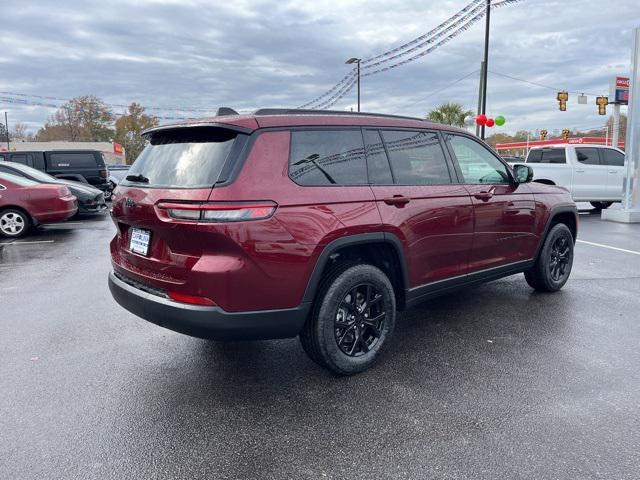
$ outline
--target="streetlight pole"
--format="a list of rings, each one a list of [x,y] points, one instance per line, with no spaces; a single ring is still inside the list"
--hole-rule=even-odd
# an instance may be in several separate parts
[[[360,65],[361,59],[353,57],[344,62],[347,64],[353,64],[355,63],[357,67],[357,111],[360,112],[360,97],[361,93],[360,84]]]
[[[486,18],[485,35],[484,54],[483,67],[481,74],[482,78],[481,85],[482,83],[481,106],[481,114],[486,115],[487,80],[488,66],[489,45],[490,23],[491,0],[486,0]],[[485,140],[485,125],[482,125],[480,131],[481,135],[481,139]]]

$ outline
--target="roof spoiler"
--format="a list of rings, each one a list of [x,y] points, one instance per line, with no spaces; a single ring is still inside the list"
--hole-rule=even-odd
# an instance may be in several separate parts
[[[239,113],[233,109],[229,107],[220,107],[217,109],[216,116],[219,116],[239,115]]]

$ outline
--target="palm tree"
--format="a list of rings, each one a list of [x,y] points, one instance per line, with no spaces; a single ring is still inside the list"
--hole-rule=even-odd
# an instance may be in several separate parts
[[[450,125],[460,127],[465,127],[464,121],[465,117],[475,114],[470,110],[464,110],[463,105],[452,102],[441,104],[437,109],[436,109],[429,112],[426,118],[432,122]]]

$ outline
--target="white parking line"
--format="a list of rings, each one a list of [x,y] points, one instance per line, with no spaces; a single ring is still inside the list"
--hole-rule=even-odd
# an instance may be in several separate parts
[[[581,240],[578,239],[577,242],[586,244],[603,248],[619,251],[632,254],[639,255],[640,255],[640,252],[621,248],[592,242]]]
[[[34,244],[51,243],[55,243],[55,241],[53,240],[42,240],[38,241],[17,241],[5,243],[0,243],[0,245],[11,245],[30,244]]]
[[[83,225],[83,223],[81,222],[62,222],[64,223],[42,224],[42,226],[47,227],[67,226],[72,225]]]

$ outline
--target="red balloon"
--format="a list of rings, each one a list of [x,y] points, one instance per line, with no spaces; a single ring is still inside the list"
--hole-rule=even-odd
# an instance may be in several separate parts
[[[488,127],[492,127],[494,126],[495,122],[493,118],[488,118],[486,122],[486,126]]]
[[[476,117],[476,124],[482,126],[486,124],[487,123],[487,119],[486,115],[482,114],[481,114]]]

